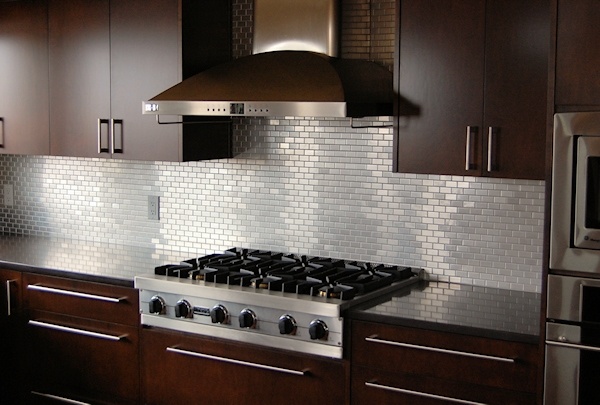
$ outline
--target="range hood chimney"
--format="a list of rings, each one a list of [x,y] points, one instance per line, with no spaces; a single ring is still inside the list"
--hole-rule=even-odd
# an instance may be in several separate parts
[[[187,79],[143,103],[143,114],[167,115],[280,117],[287,116],[342,117],[393,116],[393,75],[388,69],[370,61],[338,58],[339,12],[338,0],[254,0],[254,19],[253,54],[208,69]]]

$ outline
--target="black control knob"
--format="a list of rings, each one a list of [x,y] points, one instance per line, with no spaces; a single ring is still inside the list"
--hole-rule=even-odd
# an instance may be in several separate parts
[[[162,314],[166,313],[166,306],[165,302],[160,296],[156,295],[150,299],[149,304],[149,312],[152,314]]]
[[[280,334],[291,335],[295,334],[296,333],[297,325],[295,320],[291,315],[287,314],[280,316],[278,323]]]
[[[256,325],[257,318],[255,313],[251,310],[247,308],[240,312],[239,319],[239,326],[242,328],[254,328]]]
[[[222,324],[227,322],[228,318],[228,312],[226,308],[222,305],[218,304],[218,305],[213,306],[210,311],[210,315],[212,323],[217,323]]]
[[[328,332],[328,328],[326,324],[322,320],[316,319],[310,323],[309,328],[309,334],[311,339],[314,340],[320,339],[323,340],[327,338]]]
[[[192,308],[190,304],[187,300],[180,300],[176,303],[175,308],[175,316],[179,318],[179,317],[184,318],[191,318],[193,314]]]

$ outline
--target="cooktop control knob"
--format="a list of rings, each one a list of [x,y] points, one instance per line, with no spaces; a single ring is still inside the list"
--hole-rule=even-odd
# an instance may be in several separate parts
[[[217,304],[210,309],[210,315],[212,323],[217,323],[222,324],[227,322],[228,318],[228,312],[226,308],[222,305],[221,304]]]
[[[296,333],[297,325],[295,320],[291,315],[287,314],[280,316],[278,323],[280,334],[290,335],[294,335]]]
[[[309,328],[309,335],[312,340],[318,340],[316,339],[324,340],[327,338],[328,332],[328,328],[326,324],[322,320],[316,319],[310,323]]]
[[[176,303],[175,308],[175,316],[179,318],[191,318],[193,314],[192,308],[190,304],[187,300],[180,300]]]
[[[155,295],[150,299],[149,304],[149,313],[154,314],[165,314],[166,312],[166,304],[163,298],[157,295]]]
[[[256,325],[257,318],[255,312],[250,309],[246,308],[241,311],[239,317],[239,326],[242,328],[254,328]]]

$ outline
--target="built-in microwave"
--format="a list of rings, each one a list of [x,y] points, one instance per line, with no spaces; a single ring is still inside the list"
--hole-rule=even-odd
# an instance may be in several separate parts
[[[556,113],[554,114],[553,165],[550,252],[550,270],[569,271],[600,274],[600,112]]]

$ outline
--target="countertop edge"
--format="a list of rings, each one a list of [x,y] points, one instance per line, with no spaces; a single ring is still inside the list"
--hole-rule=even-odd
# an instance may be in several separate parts
[[[429,321],[398,317],[362,313],[349,311],[347,315],[350,320],[356,320],[384,324],[392,326],[401,326],[450,333],[501,340],[524,343],[536,344],[540,344],[540,336],[510,332],[506,332],[498,330],[481,328]]]
[[[0,267],[5,269],[46,275],[51,276],[67,278],[77,280],[106,284],[124,287],[133,288],[134,286],[134,281],[130,280],[113,277],[74,272],[75,271],[53,269],[49,268],[44,268],[18,263],[9,262],[0,260]]]

